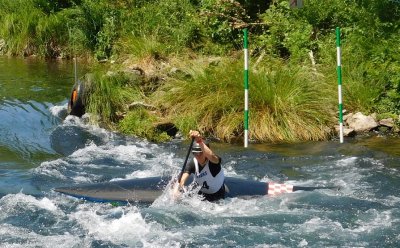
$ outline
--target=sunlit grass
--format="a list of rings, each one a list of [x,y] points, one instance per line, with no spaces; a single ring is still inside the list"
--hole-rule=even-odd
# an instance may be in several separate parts
[[[141,98],[140,90],[135,86],[135,82],[131,82],[125,74],[120,74],[106,75],[103,71],[99,70],[93,73],[88,75],[86,81],[87,79],[87,112],[94,114],[95,117],[99,117],[102,123],[110,125],[111,123],[116,121],[118,111],[122,112],[127,110],[126,104]]]
[[[104,124],[120,128],[122,132],[154,139],[162,134],[154,132],[154,123],[160,121],[173,122],[183,134],[194,127],[209,135],[230,142],[244,134],[244,117],[243,58],[237,43],[240,31],[235,24],[243,22],[236,17],[244,17],[248,3],[230,4],[226,1],[205,1],[175,0],[137,1],[133,4],[117,1],[102,1],[88,0],[75,2],[67,8],[54,8],[57,4],[42,5],[36,0],[2,0],[0,6],[0,40],[4,45],[1,52],[14,55],[70,58],[74,56],[91,57],[107,64],[108,70],[94,70],[87,78],[88,85],[87,111],[93,113]],[[278,1],[265,13],[260,13],[259,24],[268,24],[264,26],[249,26],[250,40],[250,139],[258,141],[282,141],[319,140],[329,138],[332,126],[337,124],[337,92],[335,26],[339,24],[343,27],[342,40],[343,106],[349,111],[361,111],[367,114],[374,113],[399,114],[399,72],[397,47],[398,37],[396,15],[387,16],[388,20],[370,18],[377,14],[352,3],[348,6],[350,11],[336,11],[341,1],[334,1],[329,7],[320,1],[309,1],[309,5],[297,11],[290,10],[286,1]],[[135,100],[159,107],[156,112],[143,109],[128,110],[126,105]],[[308,54],[313,49],[313,66]],[[222,12],[209,13],[214,9]],[[392,6],[386,2],[383,6]]]
[[[283,63],[273,68],[263,68],[255,72],[250,73],[250,138],[260,141],[276,141],[321,140],[326,138],[330,135],[329,125],[331,125],[335,106],[334,102],[335,98],[323,77],[314,73],[311,69],[300,66],[290,66]],[[182,80],[173,80],[165,84],[161,89],[164,93],[154,95],[154,100],[161,105],[169,119],[173,120],[179,129],[185,132],[191,129],[196,128],[209,135],[222,140],[229,141],[243,133],[244,99],[243,74],[242,63],[236,60],[222,59],[218,65],[212,64],[199,73],[192,75],[193,79],[188,81]]]
[[[36,55],[53,58],[59,57],[86,56],[89,50],[87,37],[84,30],[86,23],[82,11],[77,8],[72,8],[53,13],[46,14],[36,5],[35,1],[29,0],[5,0],[0,2],[0,21],[3,25],[0,25],[0,37],[6,41],[5,51],[11,55],[21,55],[25,56]]]
[[[6,48],[8,53],[14,55],[34,54],[34,46],[35,29],[38,22],[44,15],[38,10],[34,6],[32,1],[14,0],[16,1],[2,1],[0,4],[0,20],[2,24],[0,27],[0,36],[6,40]]]
[[[171,139],[165,132],[160,131],[155,128],[153,124],[158,121],[157,116],[153,115],[146,110],[142,108],[138,108],[129,112],[125,118],[118,124],[118,128],[122,133],[126,134],[145,138],[151,141],[161,142],[166,141]]]
[[[158,41],[157,41],[156,37],[152,36],[140,37],[134,37],[130,35],[118,41],[115,47],[115,52],[118,56],[123,58],[129,56],[134,58],[139,61],[148,58],[154,58],[163,57],[167,56],[167,49],[166,45]]]

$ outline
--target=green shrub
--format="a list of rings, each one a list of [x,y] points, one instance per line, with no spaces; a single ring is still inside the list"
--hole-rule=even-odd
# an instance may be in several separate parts
[[[242,42],[241,33],[241,29],[238,27],[243,27],[250,19],[242,5],[238,1],[215,0],[205,0],[201,2],[200,14],[200,18],[201,22],[204,27],[206,36],[211,38],[213,42],[220,44],[226,45],[230,48],[237,48],[241,47]]]
[[[163,1],[159,0],[157,1],[151,1],[136,8],[130,9],[129,17],[126,17],[123,23],[123,28],[126,35],[131,36],[130,40],[135,39],[146,42],[147,39],[151,39],[164,44],[170,52],[178,52],[184,47],[193,47],[201,40],[201,34],[200,34],[196,16],[197,14],[193,6],[189,0],[175,0]]]
[[[141,98],[141,94],[139,89],[135,87],[133,82],[130,82],[130,78],[126,75],[122,73],[110,74],[105,74],[100,69],[91,74],[87,75],[87,90],[88,94],[87,107],[87,112],[94,114],[95,117],[99,117],[101,122],[106,125],[111,123],[117,121],[117,112],[122,112],[126,110],[126,104]]]
[[[249,90],[250,106],[250,123],[251,129],[250,138],[260,141],[275,141],[288,140],[293,141],[304,140],[319,140],[324,139],[330,135],[330,130],[325,129],[332,124],[332,116],[336,107],[334,96],[323,77],[318,75],[312,70],[303,66],[287,65],[275,62],[275,66],[268,69],[264,68],[250,74],[251,81]],[[210,64],[207,68],[192,75],[191,81],[175,80],[166,83],[161,89],[165,93],[154,95],[154,100],[165,109],[167,118],[175,121],[176,126],[183,132],[196,128],[207,134],[224,140],[229,141],[243,133],[243,121],[244,111],[242,62],[235,60],[223,60],[218,65]]]
[[[136,136],[148,139],[148,140],[158,142],[162,142],[167,141],[171,139],[167,134],[168,133],[157,131],[153,124],[157,120],[155,116],[150,114],[145,110],[141,108],[134,110],[129,112],[125,118],[118,124],[118,128],[122,133]]]
[[[280,1],[279,4],[272,5],[261,17],[263,22],[267,27],[266,31],[257,38],[257,44],[265,49],[268,53],[283,59],[289,59],[293,62],[300,62],[309,59],[308,54],[310,50],[315,50],[315,41],[312,40],[313,32],[313,27],[299,14],[290,9],[287,1]]]
[[[40,11],[36,9],[32,0],[4,0],[0,2],[0,23],[3,23],[0,27],[0,35],[6,42],[6,49],[9,54],[18,55],[30,55],[35,53],[34,40],[36,36],[36,29],[37,23],[46,16]]]

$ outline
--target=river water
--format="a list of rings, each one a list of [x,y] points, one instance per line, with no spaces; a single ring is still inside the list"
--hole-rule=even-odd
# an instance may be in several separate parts
[[[0,247],[400,247],[400,138],[376,136],[345,140],[344,145],[334,141],[291,144],[252,144],[247,150],[238,145],[212,144],[213,148],[223,159],[227,176],[267,181],[283,182],[303,186],[339,186],[340,190],[318,190],[310,192],[298,192],[271,197],[246,199],[231,198],[219,203],[208,203],[196,198],[185,198],[179,202],[172,202],[167,191],[151,205],[133,204],[118,206],[102,203],[87,202],[54,192],[55,187],[84,183],[109,181],[115,179],[136,178],[163,175],[175,175],[180,171],[189,143],[178,140],[163,144],[155,144],[139,139],[123,136],[86,123],[75,117],[65,117],[67,100],[73,83],[72,64],[65,62],[0,58]]]

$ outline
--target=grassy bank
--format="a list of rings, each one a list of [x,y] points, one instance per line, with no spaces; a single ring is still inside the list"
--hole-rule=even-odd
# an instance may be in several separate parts
[[[117,1],[105,0],[48,1],[42,0],[0,0],[0,40],[4,40],[0,52],[11,55],[71,58],[76,55],[87,58],[96,64],[96,60],[106,62],[97,65],[91,74],[87,76],[91,92],[88,102],[88,110],[98,116],[98,121],[109,127],[126,133],[160,141],[168,137],[157,128],[157,123],[173,123],[183,134],[195,127],[211,137],[230,142],[243,135],[243,100],[242,27],[248,27],[250,34],[250,139],[257,141],[275,141],[324,140],[333,134],[332,128],[337,122],[337,94],[335,28],[340,25],[342,32],[342,54],[344,107],[349,111],[376,112],[381,115],[400,115],[400,31],[400,5],[397,1],[385,0],[348,1],[334,0],[328,1],[304,0],[304,7],[300,9],[290,9],[287,0],[264,1],[190,0],[121,0]]]
[[[250,122],[251,127],[250,138],[259,141],[282,141],[319,140],[327,138],[330,131],[329,127],[333,124],[334,107],[332,93],[332,89],[323,78],[308,67],[290,66],[274,61],[274,67],[262,67],[258,70],[250,73],[251,82],[250,89]],[[190,79],[174,79],[164,84],[152,97],[152,101],[157,103],[164,110],[164,114],[176,124],[180,130],[188,130],[193,127],[197,127],[202,131],[225,141],[229,141],[243,135],[243,117],[244,107],[243,100],[244,96],[243,85],[243,61],[233,58],[220,59],[217,64],[211,64],[198,72],[192,72]]]

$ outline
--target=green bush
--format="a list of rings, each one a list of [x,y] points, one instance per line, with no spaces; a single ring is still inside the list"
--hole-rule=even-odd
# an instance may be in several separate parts
[[[34,3],[37,8],[41,9],[44,13],[49,14],[54,13],[60,11],[64,9],[70,8],[81,3],[81,0],[54,0],[50,1],[46,0],[33,0]]]
[[[160,1],[148,1],[148,3],[140,5],[140,7],[131,9],[128,17],[125,17],[123,24],[123,29],[126,36],[132,36],[132,39],[137,39],[146,41],[146,39],[152,39],[164,44],[169,52],[178,52],[185,47],[195,47],[197,42],[201,41],[201,35],[199,32],[199,26],[197,22],[197,14],[195,9],[189,0],[176,0]]]
[[[153,123],[157,120],[155,116],[150,114],[145,110],[141,108],[134,110],[129,112],[127,115],[118,125],[119,130],[123,133],[140,137],[143,137],[151,141],[160,142],[167,141],[171,139],[165,132],[160,132],[154,128]]]
[[[332,117],[336,103],[332,93],[326,82],[311,69],[296,65],[290,66],[275,61],[273,68],[259,70],[250,74],[251,81],[249,90],[250,106],[250,115],[251,129],[258,131],[250,133],[250,138],[262,141],[276,141],[287,140],[296,141],[305,139],[310,140],[319,140],[324,139],[330,135],[330,130],[325,129],[332,124]],[[211,64],[203,70],[199,70],[191,75],[193,79],[189,81],[175,80],[168,82],[161,88],[164,94],[154,94],[154,100],[165,110],[167,118],[175,121],[175,125],[183,132],[196,128],[207,134],[224,140],[229,141],[243,133],[243,118],[244,114],[242,62],[235,60],[224,60],[217,65]]]
[[[204,0],[201,5],[200,20],[205,30],[205,35],[211,38],[213,42],[221,44],[226,45],[230,48],[237,48],[241,47],[242,40],[241,35],[241,29],[238,27],[243,27],[250,19],[245,10],[241,4],[235,1],[217,0]]]
[[[37,48],[34,46],[36,34],[36,27],[38,23],[45,16],[40,10],[36,9],[32,0],[4,0],[0,2],[0,23],[3,23],[0,27],[0,35],[6,42],[6,47],[7,53],[15,55],[28,55],[35,54]]]
[[[308,59],[308,52],[315,49],[315,42],[312,38],[313,34],[313,27],[303,18],[300,15],[289,8],[287,1],[281,1],[279,4],[273,5],[261,16],[263,23],[267,26],[267,30],[257,38],[258,43],[256,44],[268,51],[268,53],[284,59],[289,59],[293,62],[303,61],[303,60]]]
[[[91,74],[88,74],[86,79],[87,83],[88,100],[87,101],[87,112],[94,114],[94,118],[100,117],[100,122],[106,125],[110,125],[117,120],[117,112],[125,112],[127,104],[141,98],[141,94],[139,88],[135,87],[135,83],[130,81],[129,77],[123,73],[109,74],[104,74],[103,70],[98,70]]]
[[[266,27],[266,31],[255,38],[255,51],[262,50],[270,56],[286,59],[289,63],[310,63],[308,51],[313,51],[314,59],[317,63],[316,69],[331,80],[332,86],[336,81],[336,63],[335,30],[337,26],[341,27],[342,35],[342,60],[344,105],[346,109],[368,112],[400,112],[398,101],[399,96],[398,85],[399,52],[398,43],[400,36],[399,27],[400,5],[388,0],[378,1],[373,0],[360,2],[351,0],[346,1],[334,0],[329,2],[314,0],[304,1],[304,7],[300,9],[289,9],[287,2],[283,0],[275,2],[265,13],[260,16]],[[386,14],[384,10],[389,11],[391,15]]]
[[[116,61],[128,59],[127,64],[141,62],[144,67],[148,65],[158,73],[148,81],[162,79],[151,83],[158,86],[145,92],[159,105],[165,116],[176,121],[176,125],[184,132],[196,127],[217,137],[228,140],[243,133],[242,74],[242,40],[242,28],[246,26],[249,30],[250,59],[251,125],[257,129],[257,133],[250,133],[251,137],[258,140],[285,140],[322,139],[328,137],[330,131],[325,128],[336,122],[337,92],[335,28],[339,26],[342,32],[342,59],[344,108],[351,111],[375,112],[387,114],[400,114],[400,3],[392,0],[332,0],[328,1],[304,0],[304,8],[290,9],[287,0],[262,1],[230,0],[60,0],[53,1],[36,0],[0,0],[0,41],[5,40],[5,45],[0,48],[9,54],[27,56],[36,54],[47,57],[66,57],[88,54],[100,60],[112,58]],[[117,120],[116,111],[125,111],[124,103],[142,98],[142,92],[129,76],[119,73],[110,75],[103,71],[97,71],[91,80],[92,90],[88,109],[101,117],[101,121],[111,123]],[[155,121],[144,112],[130,113],[122,125],[127,132],[136,128],[128,127],[136,115],[149,122]],[[168,73],[173,66],[183,73],[181,78]],[[217,59],[209,55],[222,56]],[[116,65],[112,70],[119,70]]]

